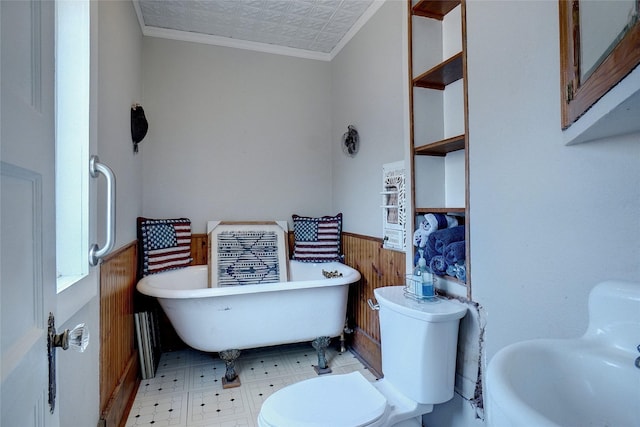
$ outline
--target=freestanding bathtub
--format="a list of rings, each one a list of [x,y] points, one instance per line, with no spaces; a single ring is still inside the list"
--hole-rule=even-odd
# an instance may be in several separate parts
[[[277,283],[215,287],[208,287],[208,266],[193,266],[146,276],[138,282],[137,289],[143,294],[156,297],[180,338],[191,347],[205,352],[218,352],[234,349],[240,350],[244,349],[314,340],[319,337],[334,337],[340,335],[344,328],[349,284],[357,282],[361,276],[357,270],[338,262],[324,263],[304,263],[291,260],[289,264],[289,281]],[[323,271],[328,272],[338,272],[342,277],[326,278]]]

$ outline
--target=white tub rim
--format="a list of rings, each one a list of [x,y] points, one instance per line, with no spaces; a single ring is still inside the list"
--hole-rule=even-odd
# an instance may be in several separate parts
[[[303,280],[271,283],[267,284],[244,285],[217,287],[210,288],[207,283],[208,265],[191,266],[180,269],[166,271],[146,276],[138,281],[136,288],[140,293],[150,297],[173,299],[182,299],[214,297],[294,290],[332,286],[339,286],[356,283],[362,278],[358,271],[347,265],[339,262],[317,263],[304,263],[290,259],[288,263],[298,263],[312,266],[329,271],[339,270],[343,273],[343,277]],[[188,280],[192,285],[188,289],[154,286],[150,283],[161,281],[166,282],[174,278],[178,280]],[[199,286],[195,287],[197,281]]]

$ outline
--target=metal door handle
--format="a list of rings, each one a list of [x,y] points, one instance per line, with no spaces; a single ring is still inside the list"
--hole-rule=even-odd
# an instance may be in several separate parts
[[[115,182],[115,176],[110,168],[104,164],[100,163],[98,156],[93,155],[90,159],[90,173],[92,178],[97,178],[99,174],[104,175],[107,186],[106,230],[106,241],[103,247],[99,248],[98,244],[93,244],[89,252],[89,262],[91,266],[96,266],[102,258],[108,254],[113,248],[115,241],[115,199],[116,195]]]

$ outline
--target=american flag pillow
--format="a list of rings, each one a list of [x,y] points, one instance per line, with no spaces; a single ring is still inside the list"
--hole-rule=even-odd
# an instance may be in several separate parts
[[[304,262],[324,262],[339,261],[341,258],[341,244],[342,214],[340,213],[334,216],[325,216],[317,218],[292,215],[294,226],[294,251],[292,259]]]
[[[140,217],[137,219],[138,229],[138,239],[140,250],[140,274],[144,276],[164,271],[188,266],[191,262],[191,224],[189,218],[167,219],[152,219]]]

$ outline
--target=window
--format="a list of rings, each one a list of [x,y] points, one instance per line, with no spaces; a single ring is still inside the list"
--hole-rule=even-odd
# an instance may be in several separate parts
[[[59,293],[88,274],[89,226],[89,191],[90,87],[90,24],[89,1],[56,1],[56,40],[55,44],[56,68],[56,239],[57,289]]]

